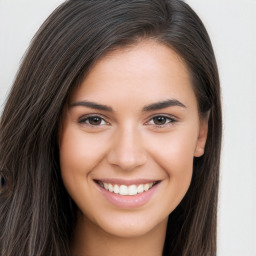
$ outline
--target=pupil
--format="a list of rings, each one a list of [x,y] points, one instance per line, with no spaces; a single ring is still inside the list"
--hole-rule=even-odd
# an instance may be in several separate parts
[[[160,125],[162,125],[166,123],[166,117],[160,117],[162,116],[158,117],[155,117],[154,120],[155,124]]]
[[[99,125],[101,122],[101,118],[97,117],[92,117],[89,119],[89,123],[93,125]]]

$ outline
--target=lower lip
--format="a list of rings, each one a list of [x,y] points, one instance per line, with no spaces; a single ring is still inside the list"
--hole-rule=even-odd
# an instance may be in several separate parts
[[[150,200],[156,192],[160,184],[161,183],[159,183],[155,185],[147,191],[133,196],[124,196],[110,192],[107,190],[103,188],[98,184],[97,185],[100,191],[105,198],[111,203],[119,207],[124,208],[137,208],[142,206],[149,202]]]

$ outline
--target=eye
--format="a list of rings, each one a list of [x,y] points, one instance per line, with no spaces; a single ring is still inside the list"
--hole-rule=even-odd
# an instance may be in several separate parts
[[[80,124],[85,124],[93,126],[100,126],[109,124],[101,117],[99,116],[84,116],[86,117],[82,117],[79,121]]]
[[[161,115],[157,116],[156,116],[151,119],[148,123],[148,124],[157,126],[161,127],[169,124],[172,123],[176,122],[177,121],[173,118]]]

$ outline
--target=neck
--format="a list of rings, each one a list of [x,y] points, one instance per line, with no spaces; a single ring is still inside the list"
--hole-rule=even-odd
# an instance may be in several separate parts
[[[140,236],[130,237],[119,237],[108,233],[101,229],[93,223],[87,219],[86,221],[82,218],[78,218],[77,224],[75,228],[74,233],[73,239],[71,243],[71,250],[73,256],[97,256],[101,255],[108,256],[126,256],[130,255],[137,256],[145,255],[150,256],[161,256],[163,250],[164,244],[167,225],[167,219],[161,223],[152,230],[147,233]]]

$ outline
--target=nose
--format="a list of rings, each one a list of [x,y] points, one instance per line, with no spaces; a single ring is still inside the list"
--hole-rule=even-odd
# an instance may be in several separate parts
[[[123,170],[130,171],[136,168],[145,164],[147,159],[146,152],[143,146],[142,138],[139,131],[135,128],[129,127],[127,126],[122,129],[118,130],[113,137],[110,150],[109,150],[107,158],[109,163],[118,167]]]

